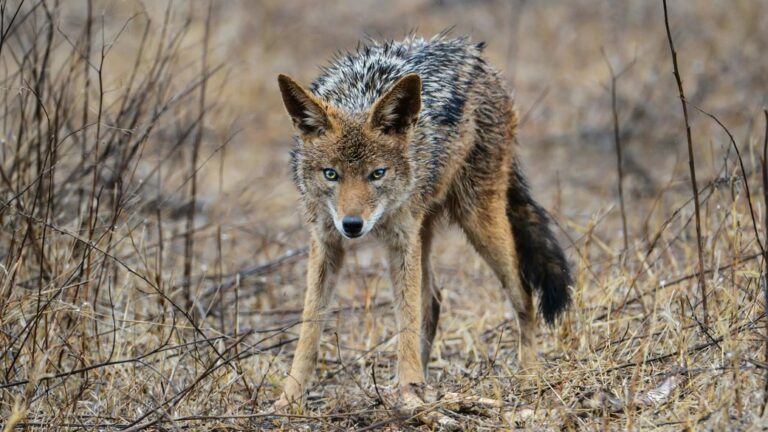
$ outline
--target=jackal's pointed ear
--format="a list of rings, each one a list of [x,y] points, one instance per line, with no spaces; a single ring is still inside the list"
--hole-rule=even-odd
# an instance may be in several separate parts
[[[319,135],[331,127],[326,111],[320,103],[302,87],[289,77],[282,74],[278,76],[278,81],[284,104],[288,112],[292,119],[294,125],[303,135]]]
[[[371,126],[388,134],[402,134],[418,120],[418,116],[421,109],[421,80],[418,74],[409,74],[398,80],[391,89],[374,103],[368,121]]]

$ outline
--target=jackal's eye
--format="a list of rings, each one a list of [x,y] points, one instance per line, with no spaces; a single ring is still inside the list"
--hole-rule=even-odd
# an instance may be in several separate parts
[[[383,178],[386,172],[386,168],[380,168],[373,170],[369,175],[369,179],[373,181],[379,180]]]
[[[323,169],[323,173],[326,180],[331,181],[338,181],[339,177],[338,173],[334,170],[330,168],[325,168],[327,169]]]

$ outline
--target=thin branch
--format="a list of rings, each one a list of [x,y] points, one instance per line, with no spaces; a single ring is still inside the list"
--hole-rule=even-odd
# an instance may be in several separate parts
[[[765,205],[768,209],[768,109],[763,110],[766,126],[763,145],[762,168],[763,196]],[[764,315],[768,320],[768,254],[765,249],[762,249],[765,268],[761,280],[763,285],[764,305]],[[764,387],[763,403],[761,409],[761,418],[764,414],[768,402],[768,371],[766,371]],[[768,326],[766,326],[766,340],[764,346],[764,361],[768,364]],[[766,212],[765,221],[766,239],[768,239],[768,212]]]
[[[696,171],[691,130],[684,91],[681,77],[677,60],[677,56],[669,24],[669,19],[666,0],[662,0],[664,12],[664,21],[672,59],[673,67],[673,71],[676,81],[682,108],[686,131],[687,147],[689,159],[689,166],[694,203],[696,235],[698,256],[699,275],[698,284],[702,299],[703,315],[703,322],[706,327],[708,324],[708,311],[706,289],[706,281],[704,269],[703,248],[702,242],[699,194],[696,178]]]
[[[604,49],[601,47],[601,53],[608,67],[611,77],[611,102],[613,119],[614,135],[614,139],[616,151],[617,161],[618,190],[622,223],[623,243],[623,254],[629,249],[628,241],[628,234],[623,185],[624,174],[623,173],[623,164],[621,138],[617,107],[616,88],[618,79],[634,65],[636,58],[618,73],[615,73],[613,67],[606,54]]]

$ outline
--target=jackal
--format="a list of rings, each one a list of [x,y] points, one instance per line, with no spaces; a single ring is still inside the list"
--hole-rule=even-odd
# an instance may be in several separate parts
[[[316,364],[323,317],[328,310],[347,240],[371,233],[387,247],[398,328],[398,382],[402,392],[424,382],[442,300],[429,262],[436,221],[444,219],[459,225],[470,242],[497,275],[516,312],[520,330],[519,359],[522,368],[536,364],[536,317],[532,293],[539,292],[539,311],[550,325],[569,306],[571,278],[564,253],[550,230],[546,211],[532,199],[513,148],[517,119],[513,101],[499,73],[482,57],[484,44],[474,44],[467,38],[450,38],[443,34],[428,40],[417,37],[383,43],[370,42],[349,53],[336,56],[307,90],[283,74],[277,79],[283,100],[298,135],[292,153],[293,174],[311,235],[305,301],[298,345],[281,399],[275,405],[280,408],[300,398]]]

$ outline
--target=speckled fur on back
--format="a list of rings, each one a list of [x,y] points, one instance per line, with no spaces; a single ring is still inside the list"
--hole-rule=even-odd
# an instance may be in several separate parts
[[[512,99],[498,72],[482,57],[483,44],[474,44],[468,39],[440,35],[428,40],[413,36],[401,42],[369,43],[350,53],[337,55],[307,90],[283,74],[278,79],[284,103],[298,133],[292,155],[292,168],[312,237],[303,321],[297,352],[278,407],[286,405],[301,395],[316,360],[322,314],[326,313],[347,240],[371,233],[387,247],[398,322],[398,379],[401,386],[423,382],[439,318],[441,295],[431,268],[431,246],[438,219],[446,219],[460,226],[471,244],[492,268],[508,295],[520,322],[520,359],[522,368],[536,365],[536,329],[532,293],[540,293],[539,309],[546,321],[552,324],[570,303],[570,275],[564,254],[549,227],[547,212],[532,199],[513,148],[517,118]]]

